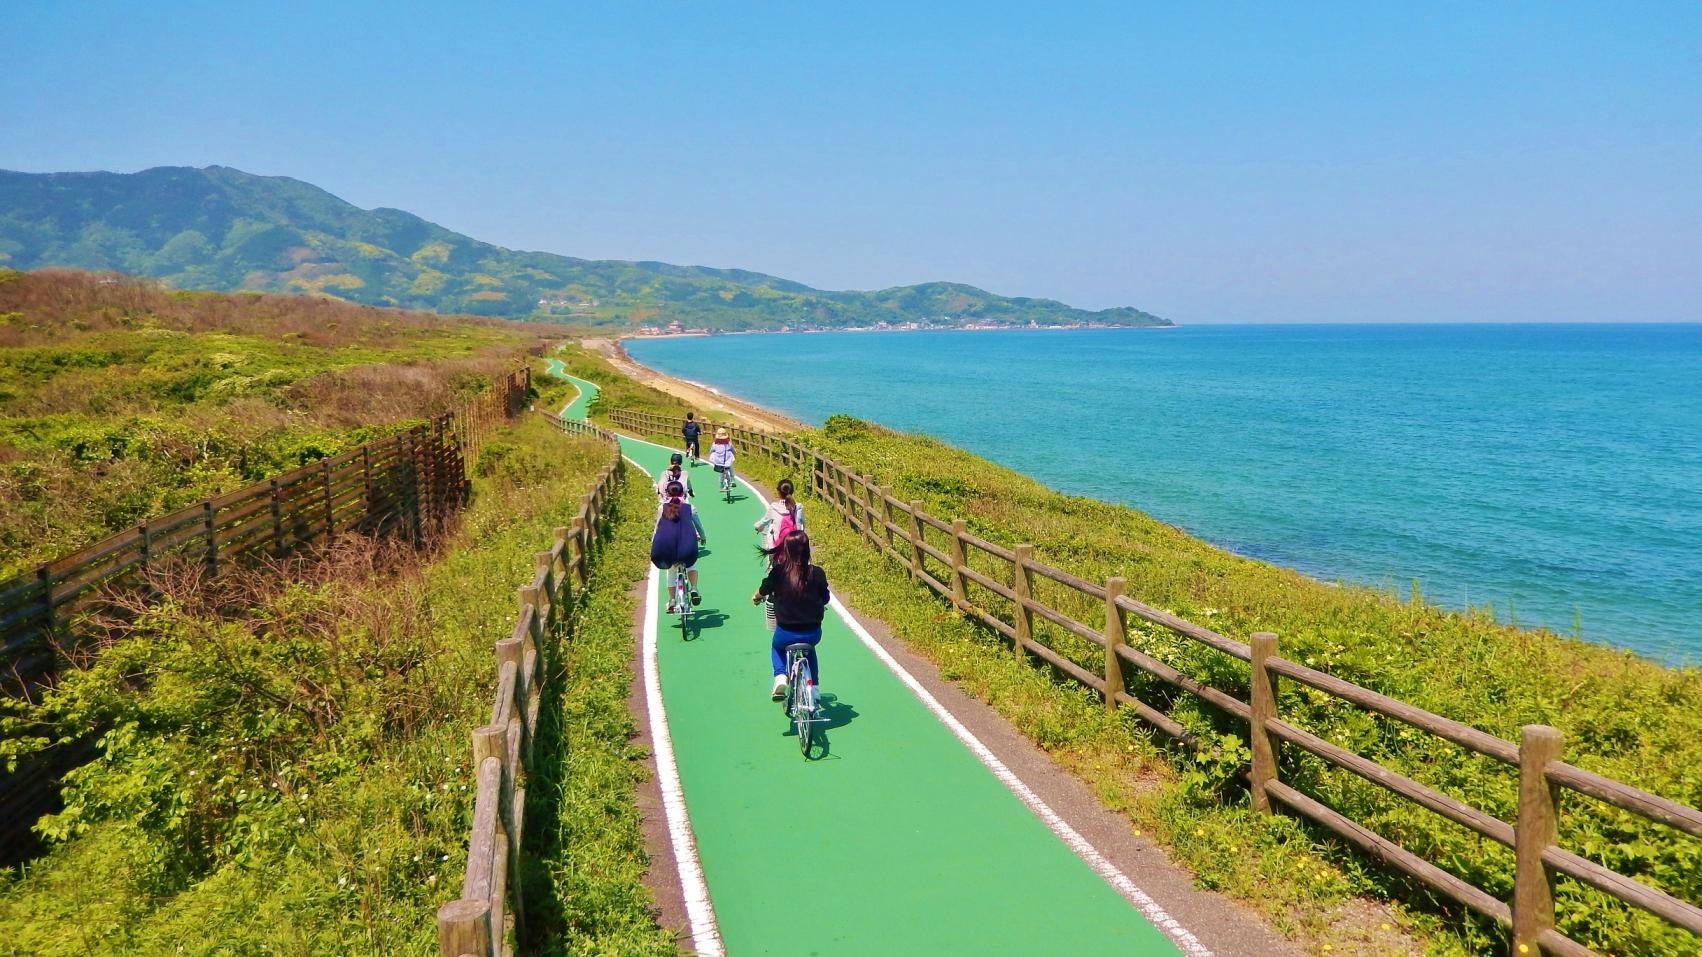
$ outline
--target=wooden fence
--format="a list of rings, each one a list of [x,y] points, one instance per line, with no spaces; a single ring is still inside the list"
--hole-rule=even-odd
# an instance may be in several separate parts
[[[532,763],[546,655],[552,651],[552,639],[567,637],[575,591],[584,587],[591,562],[607,531],[608,511],[627,469],[612,432],[543,412],[544,417],[564,431],[606,439],[613,447],[611,462],[602,469],[582,497],[571,527],[555,529],[550,549],[536,553],[536,571],[531,583],[519,589],[518,617],[510,637],[494,643],[497,690],[489,723],[472,732],[473,765],[476,785],[466,871],[459,898],[441,906],[437,915],[440,954],[444,957],[504,957],[513,953],[513,942],[523,934],[519,866],[524,819],[526,774]]]
[[[166,561],[197,561],[212,573],[252,555],[280,556],[300,547],[324,543],[344,532],[421,538],[464,502],[469,454],[492,423],[522,409],[530,387],[530,369],[522,365],[494,382],[491,389],[407,432],[373,442],[264,481],[146,521],[72,553],[39,565],[33,572],[0,583],[0,693],[23,695],[52,679],[60,663],[62,645],[76,645],[72,619],[110,591],[142,581],[150,568]],[[28,828],[54,800],[54,782],[93,753],[87,742],[53,747],[21,762],[17,770],[0,777],[0,836],[8,847],[22,846]]]
[[[1001,546],[968,533],[964,521],[940,519],[788,436],[706,421],[705,429],[726,428],[744,451],[758,453],[785,468],[808,473],[810,488],[869,542],[962,613],[1006,637],[1018,655],[1033,655],[1071,679],[1098,692],[1108,709],[1129,708],[1144,722],[1192,749],[1195,740],[1174,718],[1129,693],[1125,669],[1134,669],[1172,690],[1192,696],[1246,726],[1252,758],[1248,776],[1253,806],[1260,811],[1286,810],[1342,838],[1375,860],[1511,930],[1513,952],[1588,957],[1595,953],[1554,928],[1554,884],[1562,874],[1702,937],[1702,909],[1557,846],[1561,793],[1563,789],[1702,838],[1702,812],[1563,762],[1561,735],[1554,727],[1526,725],[1517,744],[1277,656],[1277,636],[1258,632],[1242,643],[1126,596],[1124,579],[1091,582],[1035,560],[1031,545]],[[1282,720],[1276,694],[1278,681],[1285,678],[1518,770],[1517,818],[1509,823]],[[1516,865],[1511,902],[1493,896],[1282,781],[1278,766],[1279,749],[1292,746],[1512,850]],[[1130,616],[1246,663],[1246,701],[1158,660],[1129,641]],[[1038,637],[1040,623],[1102,649],[1102,664],[1096,671],[1084,667]],[[681,420],[649,413],[613,409],[610,421],[635,433],[676,438]],[[1104,609],[1097,627],[1067,613],[1063,604]],[[1041,587],[1072,595],[1072,602],[1042,600]]]

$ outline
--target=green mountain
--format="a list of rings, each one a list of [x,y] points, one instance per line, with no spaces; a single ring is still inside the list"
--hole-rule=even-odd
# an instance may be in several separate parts
[[[824,291],[759,273],[661,263],[579,259],[546,253],[517,251],[483,243],[396,209],[363,210],[311,185],[285,177],[262,177],[223,167],[161,167],[132,174],[0,172],[0,267],[20,269],[61,266],[152,276],[180,288],[317,293],[361,303],[497,316],[563,319],[586,325],[632,326],[670,323],[727,330],[792,327],[832,328],[893,323],[1044,325],[1083,323],[1128,326],[1170,325],[1167,320],[1127,307],[1091,312],[1050,300],[1002,297],[961,284],[931,283],[870,292]]]

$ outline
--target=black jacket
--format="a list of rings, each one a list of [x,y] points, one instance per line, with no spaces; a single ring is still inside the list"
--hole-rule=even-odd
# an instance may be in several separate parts
[[[793,591],[784,571],[778,565],[771,568],[759,589],[760,595],[773,597],[776,625],[789,631],[806,632],[819,630],[823,621],[824,609],[831,599],[825,572],[818,566],[810,565],[805,586],[801,593]]]

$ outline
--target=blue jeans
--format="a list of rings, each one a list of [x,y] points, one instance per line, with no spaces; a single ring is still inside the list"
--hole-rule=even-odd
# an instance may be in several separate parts
[[[813,646],[806,656],[811,673],[817,683],[821,682],[821,674],[814,646],[821,640],[822,633],[819,629],[809,632],[794,632],[777,626],[774,630],[771,646],[771,661],[774,676],[786,674],[786,656],[785,649],[788,645],[796,643],[806,643]]]

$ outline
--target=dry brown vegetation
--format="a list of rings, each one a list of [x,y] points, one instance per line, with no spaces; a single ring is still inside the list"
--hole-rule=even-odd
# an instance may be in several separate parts
[[[50,269],[31,272],[0,271],[0,313],[18,313],[0,326],[0,348],[57,344],[65,334],[154,328],[191,333],[219,333],[260,336],[328,349],[357,344],[385,348],[402,347],[413,334],[475,326],[531,337],[557,338],[562,332],[556,327],[510,320],[365,306],[323,297],[168,290],[156,281],[119,274]]]

